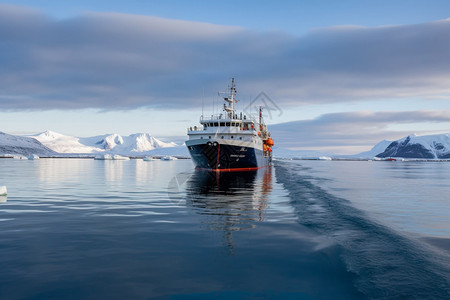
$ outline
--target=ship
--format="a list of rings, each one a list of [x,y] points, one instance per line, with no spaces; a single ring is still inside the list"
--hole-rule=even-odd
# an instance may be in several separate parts
[[[192,159],[197,169],[218,172],[241,171],[251,171],[270,166],[272,162],[272,147],[274,143],[263,117],[263,108],[259,106],[258,115],[254,116],[241,112],[237,113],[235,110],[236,96],[236,90],[234,78],[232,78],[230,87],[223,97],[224,103],[222,113],[205,116],[202,114],[200,118],[200,126],[195,126],[188,128],[187,134],[189,138],[185,143],[188,149]]]

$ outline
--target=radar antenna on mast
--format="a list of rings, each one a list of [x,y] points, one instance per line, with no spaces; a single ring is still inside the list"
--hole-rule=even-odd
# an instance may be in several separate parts
[[[235,113],[235,102],[237,102],[237,100],[235,98],[236,94],[236,90],[234,82],[234,78],[232,78],[232,80],[230,90],[229,92],[219,92],[219,96],[221,94],[228,94],[228,97],[224,97],[224,99],[227,103],[228,101],[228,105],[224,104],[224,111],[226,111],[227,112],[229,117],[232,119]]]

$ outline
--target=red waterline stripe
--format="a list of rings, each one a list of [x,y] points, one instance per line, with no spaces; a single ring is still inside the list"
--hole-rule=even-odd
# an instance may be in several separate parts
[[[196,167],[197,170],[209,171],[218,172],[227,172],[244,171],[254,171],[259,169],[262,168],[268,167],[268,165],[264,165],[266,166],[258,167],[241,168],[237,168],[219,169],[214,169],[200,168]]]

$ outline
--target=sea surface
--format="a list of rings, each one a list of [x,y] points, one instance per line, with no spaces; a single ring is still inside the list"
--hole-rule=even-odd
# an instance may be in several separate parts
[[[100,161],[88,159],[42,159],[37,161],[0,159],[0,185],[8,188],[8,197],[0,197],[0,299],[300,299],[450,299],[450,163],[424,162],[280,161],[276,161],[273,167],[254,172],[213,174],[195,170],[191,160],[163,161]]]

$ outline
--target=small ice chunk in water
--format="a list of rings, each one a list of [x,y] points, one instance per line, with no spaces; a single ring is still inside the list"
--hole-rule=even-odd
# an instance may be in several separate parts
[[[99,154],[94,157],[95,160],[128,160],[131,158],[123,156],[119,155],[103,154]]]
[[[39,156],[35,154],[33,154],[27,158],[30,160],[39,160]]]
[[[322,156],[317,158],[319,159],[317,160],[321,160],[330,161],[333,159],[330,157]]]
[[[0,186],[0,196],[4,196],[7,195],[7,190],[6,186]]]
[[[112,160],[112,156],[109,154],[99,154],[97,155],[96,155],[94,159],[97,160]]]
[[[130,160],[130,158],[128,157],[123,156],[119,155],[113,155],[113,159],[116,160]]]
[[[161,160],[168,161],[176,160],[179,159],[173,156],[165,156],[161,158]]]

